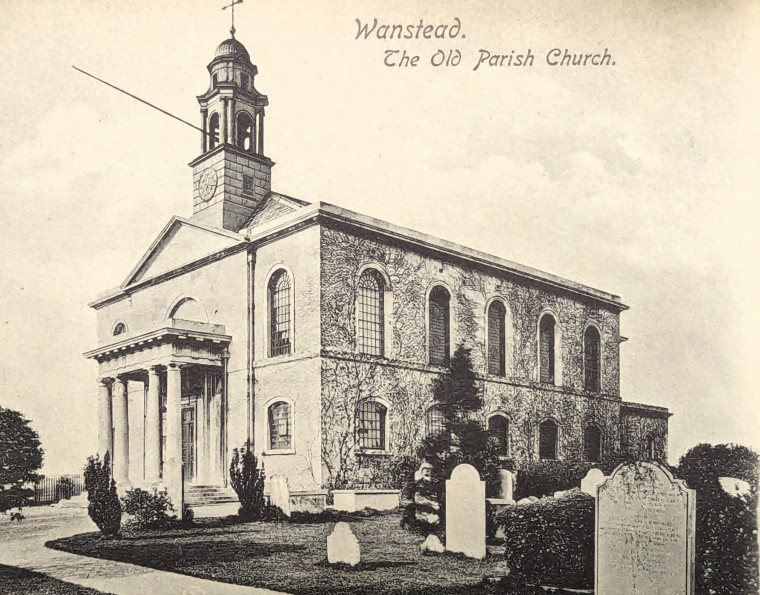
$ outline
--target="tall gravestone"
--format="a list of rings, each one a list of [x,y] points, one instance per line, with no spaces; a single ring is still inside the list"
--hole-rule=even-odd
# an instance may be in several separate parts
[[[499,473],[499,491],[498,498],[504,500],[513,501],[513,492],[514,478],[513,473],[508,470],[502,469]]]
[[[687,488],[683,481],[674,479],[668,469],[655,463],[637,462],[619,466],[606,481],[599,486],[596,503],[595,588],[596,595],[693,595],[694,589],[695,491]]]
[[[478,472],[473,466],[466,464],[461,464],[454,469],[450,479],[446,481],[446,549],[451,552],[462,553],[467,556],[479,559],[486,557],[485,496],[485,482],[481,480]]]
[[[283,514],[288,517],[291,517],[290,499],[290,495],[286,476],[275,474],[270,479],[270,505],[279,507]]]

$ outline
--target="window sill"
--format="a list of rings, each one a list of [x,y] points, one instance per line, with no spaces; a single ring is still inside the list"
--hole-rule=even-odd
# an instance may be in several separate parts
[[[387,450],[373,449],[371,450],[361,450],[357,453],[361,456],[374,457],[387,457],[391,456],[391,452]]]
[[[295,448],[288,448],[286,449],[269,449],[265,450],[262,454],[266,456],[279,455],[290,455],[295,454]]]

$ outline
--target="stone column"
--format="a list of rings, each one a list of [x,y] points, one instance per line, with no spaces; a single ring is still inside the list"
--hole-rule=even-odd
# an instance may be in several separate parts
[[[145,479],[152,484],[156,484],[160,481],[161,447],[160,420],[160,378],[157,366],[151,366],[148,371],[148,381],[145,420]]]
[[[201,147],[201,152],[203,153],[207,152],[209,144],[208,141],[208,124],[207,109],[201,109],[202,128]]]
[[[183,504],[182,448],[181,394],[181,371],[179,366],[175,364],[170,364],[167,368],[167,393],[166,416],[166,455],[163,472],[163,480],[176,512],[180,516],[182,512]]]
[[[258,154],[264,155],[264,115],[263,111],[259,112],[258,135]]]
[[[209,431],[208,433],[207,414],[208,408],[207,406],[208,398],[206,385],[203,392],[197,401],[197,418],[196,422],[197,428],[196,478],[196,482],[203,485],[208,483],[208,450],[207,446]]]
[[[99,415],[98,430],[98,453],[102,459],[108,451],[111,461],[113,461],[113,424],[111,387],[113,383],[113,378],[100,378],[98,381],[98,411]]]
[[[115,392],[113,404],[114,428],[114,462],[113,464],[114,476],[118,486],[128,486],[130,482],[129,475],[129,430],[128,407],[128,381],[124,378],[119,378],[115,384]]]

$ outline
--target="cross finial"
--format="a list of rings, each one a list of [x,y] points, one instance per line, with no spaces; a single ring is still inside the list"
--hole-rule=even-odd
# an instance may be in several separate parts
[[[233,0],[230,4],[222,7],[222,10],[226,10],[227,8],[231,8],[231,27],[230,32],[233,40],[235,36],[234,17],[234,6],[243,2],[243,0]]]

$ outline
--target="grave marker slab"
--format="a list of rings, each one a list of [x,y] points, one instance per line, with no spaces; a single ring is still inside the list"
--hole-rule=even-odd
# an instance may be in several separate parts
[[[360,553],[360,546],[358,540],[352,531],[348,523],[344,522],[338,522],[331,533],[327,538],[327,555],[329,564],[336,564],[341,563],[355,566],[359,564],[361,558]]]
[[[480,480],[479,472],[472,466],[467,464],[461,464],[454,469],[450,479],[446,481],[446,550],[453,552],[462,553],[467,556],[479,559],[485,558],[486,552],[485,503],[485,482]]]
[[[595,580],[595,594],[603,595],[694,595],[694,553],[696,493],[687,487],[683,481],[674,479],[669,470],[655,463],[639,462],[620,465],[605,482],[599,486],[596,504]]]
[[[513,492],[514,478],[513,473],[503,468],[499,473],[499,483],[500,485],[498,498],[504,500],[513,501]]]
[[[605,481],[606,477],[600,469],[592,468],[587,473],[581,481],[581,491],[595,498],[597,497],[597,492],[598,486],[602,484]]]
[[[289,517],[291,516],[290,495],[286,476],[275,474],[270,479],[270,505],[279,507],[285,516]]]

